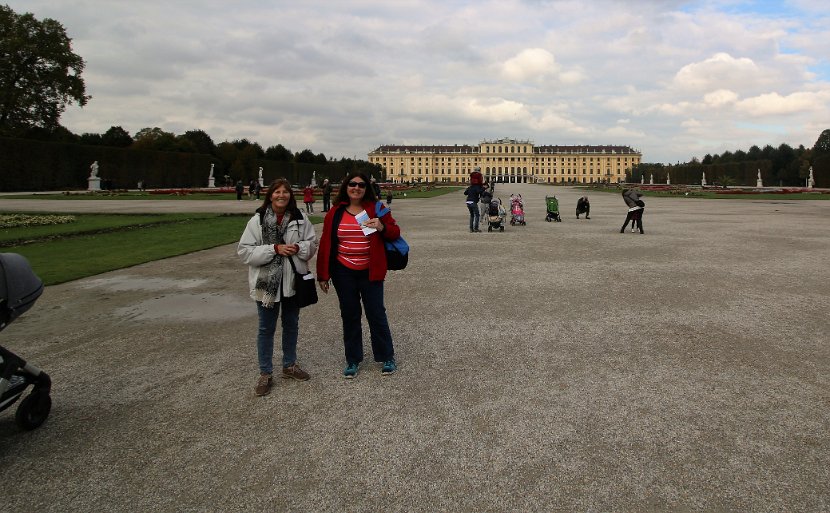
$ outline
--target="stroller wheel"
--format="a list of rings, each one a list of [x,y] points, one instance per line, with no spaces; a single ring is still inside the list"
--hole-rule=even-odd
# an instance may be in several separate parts
[[[551,218],[548,216],[544,219],[548,222],[551,222]]]
[[[488,226],[488,232],[492,232],[492,226]]]
[[[51,407],[51,398],[47,392],[32,391],[20,404],[16,412],[16,422],[21,429],[28,430],[32,430],[43,424],[49,415]]]
[[[501,226],[500,229],[501,232],[504,232],[504,226]]]

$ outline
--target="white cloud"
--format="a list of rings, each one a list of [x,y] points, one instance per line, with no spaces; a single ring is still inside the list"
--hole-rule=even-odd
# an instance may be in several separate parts
[[[705,91],[723,87],[732,84],[741,85],[758,79],[760,75],[759,67],[750,58],[734,58],[727,53],[720,52],[703,61],[686,65],[681,68],[674,77],[674,85],[680,90]]]
[[[546,50],[539,48],[532,48],[523,50],[513,57],[507,60],[503,65],[503,73],[506,78],[514,81],[539,80],[547,78],[556,74],[558,67],[552,54]]]
[[[830,103],[830,89],[817,92],[799,92],[784,96],[774,92],[746,99],[737,103],[736,108],[740,111],[754,117],[767,116],[778,116],[801,113],[807,113],[826,112]]]
[[[719,90],[708,93],[703,97],[704,104],[710,107],[722,107],[737,102],[738,96],[735,92],[725,89],[719,89]]]

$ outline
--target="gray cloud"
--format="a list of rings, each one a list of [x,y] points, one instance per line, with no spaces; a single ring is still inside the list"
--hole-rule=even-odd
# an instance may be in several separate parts
[[[775,12],[738,11],[735,2],[703,1],[482,1],[270,1],[136,2],[11,0],[11,8],[61,20],[87,65],[84,75],[92,100],[85,108],[69,108],[62,121],[75,132],[101,132],[116,124],[133,132],[150,125],[179,133],[200,127],[218,141],[246,137],[266,146],[280,143],[296,151],[307,148],[333,156],[361,156],[381,144],[473,144],[485,138],[529,138],[540,144],[627,144],[642,150],[646,161],[676,162],[718,151],[768,144],[812,144],[830,117],[830,69],[825,52],[830,43],[827,13],[808,1],[788,3]]]

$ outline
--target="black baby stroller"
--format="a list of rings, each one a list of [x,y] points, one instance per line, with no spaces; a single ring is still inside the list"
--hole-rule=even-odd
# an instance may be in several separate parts
[[[33,390],[19,405],[16,412],[16,422],[22,428],[28,430],[36,428],[42,424],[48,416],[51,408],[51,381],[48,375],[11,352],[0,346],[0,411],[4,410],[16,402],[23,394],[29,385],[33,385]],[[20,255],[12,253],[0,253],[0,331],[23,313],[32,307],[43,291],[43,285],[40,279],[35,275],[26,259]]]
[[[488,210],[488,232],[492,232],[494,230],[504,231],[504,224],[506,216],[506,212],[500,200],[493,199],[490,203]]]
[[[547,212],[545,221],[550,222],[554,220],[558,222],[562,221],[560,216],[559,211],[558,199],[554,196],[546,196],[546,208]]]

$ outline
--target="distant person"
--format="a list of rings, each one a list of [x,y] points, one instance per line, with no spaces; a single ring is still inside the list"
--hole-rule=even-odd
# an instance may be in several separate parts
[[[480,218],[484,219],[487,214],[490,204],[493,198],[493,195],[490,188],[490,184],[486,181],[483,186],[483,191],[481,192],[480,199],[479,210]]]
[[[235,191],[237,196],[237,200],[240,201],[242,200],[242,196],[244,192],[244,186],[241,180],[238,180],[236,185],[235,187]]]
[[[376,212],[379,202],[366,175],[358,171],[351,171],[343,181],[334,202],[334,206],[325,217],[317,261],[317,277],[320,289],[328,294],[330,278],[339,299],[346,364],[343,374],[346,379],[354,378],[364,357],[361,319],[364,308],[369,327],[373,357],[376,362],[382,362],[381,374],[388,375],[397,371],[393,341],[384,304],[384,282],[387,272],[387,264],[384,242],[400,238],[400,229],[389,211],[378,219]],[[375,230],[366,235],[362,228],[369,228]],[[360,223],[357,216],[365,216],[366,220]]]
[[[483,188],[483,181],[480,173],[476,167],[476,171],[472,172],[470,177],[471,183],[464,191],[466,198],[466,204],[470,213],[469,228],[471,233],[477,233],[481,231],[479,228],[480,217],[480,213],[478,205]]]
[[[250,200],[254,200],[254,194],[257,182],[254,178],[249,183],[248,192],[248,196]]]
[[[390,189],[387,193],[387,198],[386,196],[387,201],[387,205],[391,206],[391,205],[393,198],[393,191]]]
[[[578,200],[576,207],[576,218],[579,219],[579,216],[584,213],[586,215],[585,219],[590,219],[589,214],[590,216],[590,204],[588,199],[585,195]]]
[[[328,178],[323,180],[322,187],[323,212],[327,212],[330,208],[330,200],[333,187]]]
[[[262,188],[262,186],[260,182],[256,180],[254,191],[256,200],[259,200]]]
[[[304,198],[303,200],[305,204],[306,209],[306,213],[314,213],[313,207],[314,197],[314,189],[310,184],[304,188],[303,192]]]
[[[376,180],[373,176],[370,181],[371,181],[371,186],[373,189],[375,193],[375,197],[379,199],[382,197],[381,190],[379,184],[377,184]]]
[[[629,209],[624,223],[620,231],[623,234],[630,220],[633,233],[635,230],[635,223],[642,235],[643,233],[642,216],[645,204],[640,198],[644,195],[642,193],[633,188],[630,188],[625,190],[622,194],[624,200]]]
[[[318,245],[313,224],[298,208],[289,181],[277,178],[268,188],[263,203],[248,222],[238,244],[237,253],[244,263],[248,265],[248,281],[251,298],[256,302],[258,315],[257,351],[260,374],[255,387],[255,395],[262,396],[269,394],[272,386],[274,339],[278,317],[282,314],[281,344],[282,348],[282,377],[303,381],[308,380],[311,376],[297,364],[296,350],[299,331],[299,307],[294,299],[295,291],[294,287],[295,273],[308,273],[308,261],[314,256]],[[288,260],[292,259],[294,268]]]

